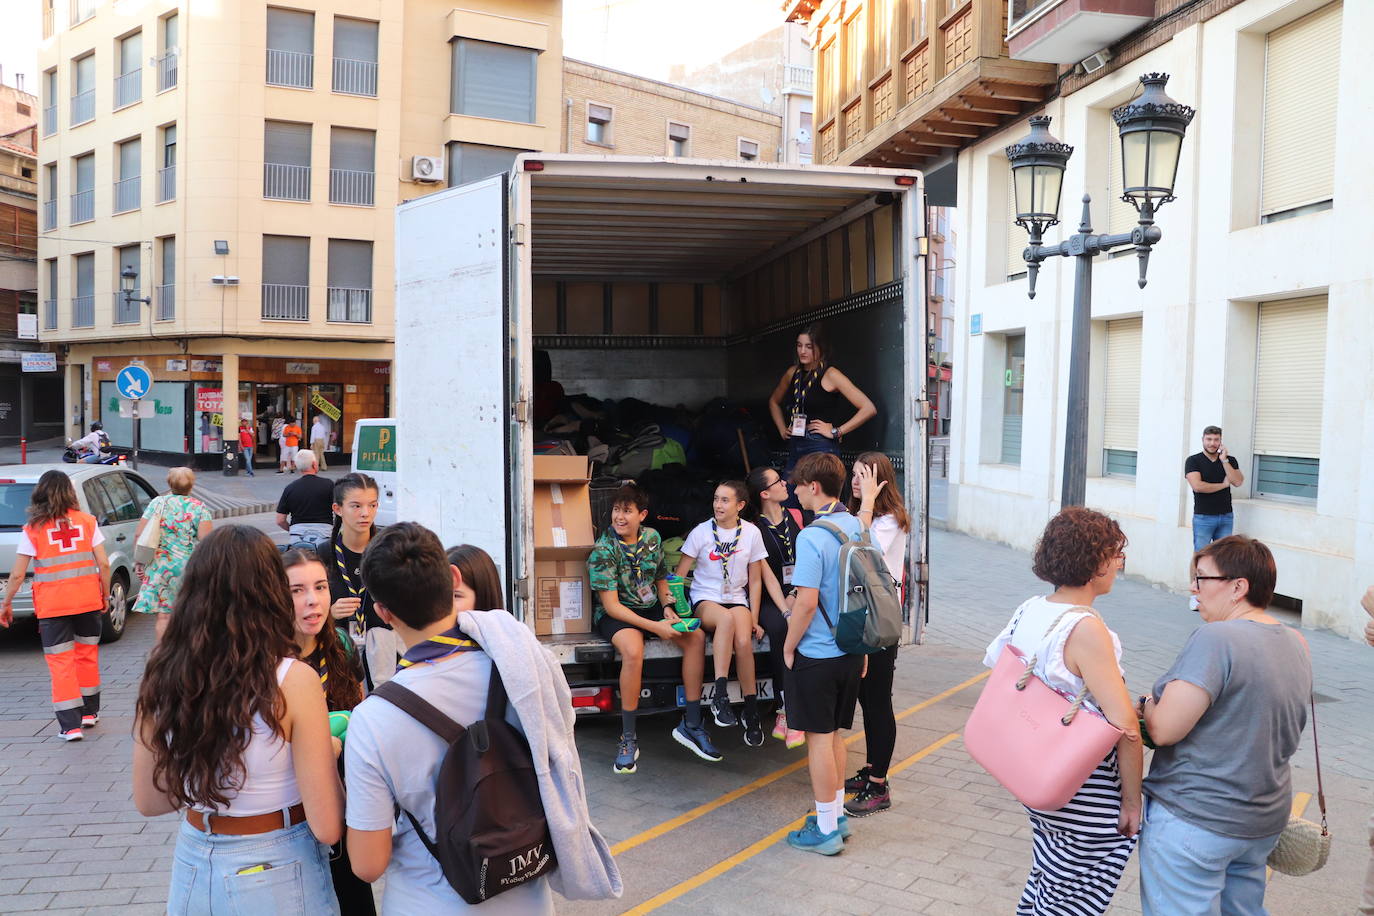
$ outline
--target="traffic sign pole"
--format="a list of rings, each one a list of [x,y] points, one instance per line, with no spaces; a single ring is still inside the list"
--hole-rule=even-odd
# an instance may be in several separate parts
[[[150,393],[154,381],[151,372],[141,365],[130,364],[119,371],[116,376],[116,389],[121,396],[132,401],[132,415],[133,443],[132,464],[134,468],[138,468],[141,443],[141,414],[140,407],[141,399]]]
[[[134,400],[132,408],[133,446],[132,457],[132,466],[136,471],[139,467],[139,451],[141,444],[141,435],[140,400]]]

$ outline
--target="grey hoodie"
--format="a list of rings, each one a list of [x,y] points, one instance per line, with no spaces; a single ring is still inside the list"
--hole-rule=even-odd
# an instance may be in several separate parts
[[[607,842],[591,822],[574,734],[575,715],[571,705],[571,693],[559,664],[528,627],[504,610],[462,612],[457,616],[461,629],[481,646],[495,664],[528,741],[539,782],[542,802],[559,867],[548,877],[552,889],[567,899],[596,899],[619,898],[624,890],[621,878]]]

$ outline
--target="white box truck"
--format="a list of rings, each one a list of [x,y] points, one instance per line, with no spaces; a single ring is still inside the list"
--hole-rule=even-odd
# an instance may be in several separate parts
[[[395,406],[398,517],[430,526],[448,546],[466,542],[486,549],[500,569],[510,611],[528,620],[534,600],[533,462],[534,352],[548,351],[554,375],[569,393],[698,407],[715,397],[762,406],[793,355],[796,332],[815,320],[826,325],[834,362],[876,403],[878,416],[841,443],[844,457],[872,448],[886,452],[897,468],[914,522],[908,555],[905,641],[918,641],[926,608],[928,460],[927,337],[924,182],[919,172],[892,169],[802,166],[767,163],[529,153],[516,158],[512,171],[407,202],[397,209]],[[581,713],[617,710],[615,652],[595,634],[541,636],[563,664]],[[642,710],[674,708],[680,677],[674,647],[653,639],[647,646]]]

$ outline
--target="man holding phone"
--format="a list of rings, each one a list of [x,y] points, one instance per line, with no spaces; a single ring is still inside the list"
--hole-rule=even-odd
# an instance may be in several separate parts
[[[1189,456],[1185,463],[1185,478],[1193,491],[1194,509],[1192,523],[1194,552],[1199,551],[1210,543],[1232,534],[1234,523],[1231,488],[1244,484],[1244,477],[1235,458],[1230,456],[1222,441],[1222,429],[1218,426],[1210,425],[1204,428],[1202,437],[1203,451]],[[1198,606],[1196,596],[1190,599],[1190,609],[1197,612]]]

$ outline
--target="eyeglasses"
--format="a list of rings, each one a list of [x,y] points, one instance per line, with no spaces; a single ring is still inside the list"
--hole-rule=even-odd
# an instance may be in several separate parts
[[[768,485],[764,489],[765,491],[784,483],[784,479],[780,477]]]
[[[1192,578],[1195,587],[1200,588],[1200,582],[1211,580],[1218,581],[1232,581],[1237,577],[1224,576],[1194,575]]]

